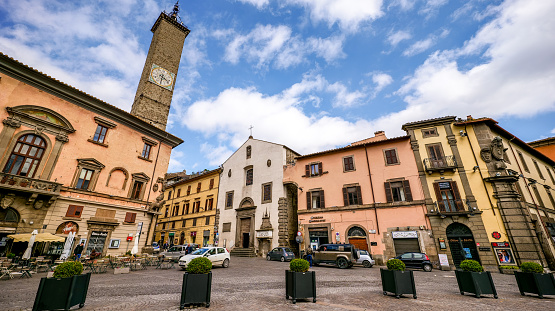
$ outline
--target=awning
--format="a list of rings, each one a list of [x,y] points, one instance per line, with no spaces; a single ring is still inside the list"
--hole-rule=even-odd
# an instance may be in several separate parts
[[[64,242],[65,238],[61,237],[48,233],[40,233],[36,235],[35,242]],[[28,234],[16,234],[8,235],[7,237],[14,240],[14,242],[28,242],[30,239],[32,234],[30,233],[26,233]]]

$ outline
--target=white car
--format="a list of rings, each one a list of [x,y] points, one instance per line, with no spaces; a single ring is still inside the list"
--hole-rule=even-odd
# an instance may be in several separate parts
[[[359,257],[357,261],[357,264],[361,264],[362,265],[366,268],[371,268],[375,263],[374,259],[371,256],[368,251],[364,250],[358,250],[358,253]]]
[[[192,259],[199,257],[206,257],[212,262],[213,266],[220,265],[225,268],[229,267],[230,257],[230,253],[225,248],[221,247],[203,247],[191,253],[181,257],[179,260],[179,264],[180,268],[184,270]]]

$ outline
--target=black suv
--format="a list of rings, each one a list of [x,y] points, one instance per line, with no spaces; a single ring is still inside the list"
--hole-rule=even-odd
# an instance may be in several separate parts
[[[432,270],[432,265],[427,255],[423,253],[419,253],[409,252],[410,253],[405,253],[394,258],[401,260],[405,264],[407,268],[413,268],[422,269],[427,272],[431,272]]]
[[[352,267],[354,263],[356,263],[358,256],[357,250],[355,249],[354,245],[350,244],[323,244],[316,250],[312,254],[313,258],[313,262],[315,265],[322,264],[332,264],[342,269]]]

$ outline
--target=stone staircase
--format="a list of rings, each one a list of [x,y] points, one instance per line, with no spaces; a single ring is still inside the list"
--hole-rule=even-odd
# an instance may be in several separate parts
[[[238,247],[234,248],[230,251],[230,255],[236,257],[256,257],[256,254],[254,248],[236,248]]]

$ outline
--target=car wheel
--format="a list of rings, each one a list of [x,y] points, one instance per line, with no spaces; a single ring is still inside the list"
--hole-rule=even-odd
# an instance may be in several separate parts
[[[282,256],[280,259],[281,262],[285,262],[285,258]]]
[[[428,264],[426,264],[423,266],[423,270],[427,272],[431,272],[432,270],[432,265]]]
[[[225,268],[228,268],[229,266],[229,259],[226,258],[223,262],[222,266]]]
[[[337,265],[340,269],[344,269],[349,267],[349,265],[348,261],[344,258],[338,258],[337,261]]]
[[[371,261],[365,260],[363,262],[363,266],[366,268],[371,268],[373,265],[369,262]]]
[[[266,258],[269,262],[271,259],[270,255],[267,255]]]

